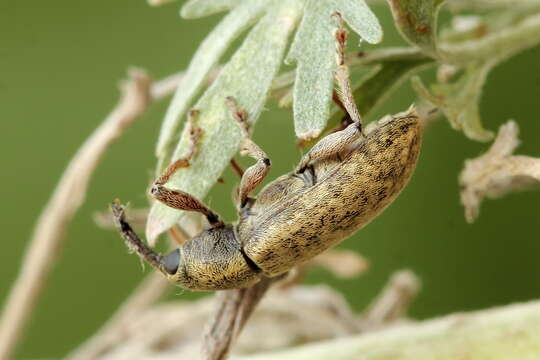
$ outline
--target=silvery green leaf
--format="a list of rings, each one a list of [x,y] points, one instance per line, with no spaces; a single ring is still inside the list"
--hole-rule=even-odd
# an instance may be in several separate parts
[[[410,43],[419,47],[429,55],[434,56],[437,54],[436,34],[438,9],[444,0],[388,0],[397,28],[405,38]]]
[[[183,18],[190,19],[198,18],[211,15],[220,12],[230,9],[242,3],[247,4],[251,1],[241,0],[189,0],[181,9],[180,14]]]
[[[159,163],[158,172],[162,171],[164,166],[169,163],[171,154],[179,138],[181,120],[195,95],[200,91],[208,74],[218,61],[231,42],[262,15],[265,7],[269,2],[268,0],[245,1],[239,6],[232,10],[214,29],[201,44],[192,59],[167,111],[158,139],[156,151]]]
[[[147,0],[147,3],[151,6],[159,6],[167,4],[172,2],[176,0]]]
[[[383,32],[380,24],[377,18],[367,5],[364,0],[334,0],[335,6],[335,11],[339,12],[347,23],[361,38],[369,43],[374,44],[378,43],[382,40]]]
[[[247,110],[251,124],[256,121],[263,107],[273,80],[281,64],[289,35],[300,16],[303,4],[302,0],[289,0],[285,2],[275,0],[269,3],[267,13],[251,31],[241,46],[224,67],[217,78],[193,107],[201,111],[196,123],[204,132],[197,146],[197,154],[191,162],[191,166],[176,173],[167,184],[168,187],[182,190],[202,199],[219,177],[231,158],[237,152],[241,138],[240,131],[225,103],[225,97],[232,96],[236,98],[240,106]],[[150,242],[154,242],[158,235],[172,226],[179,220],[183,213],[156,202],[152,206],[146,229],[147,237]],[[188,137],[184,132],[173,157],[175,160],[185,154]]]
[[[326,0],[308,0],[300,27],[297,32],[286,61],[296,60],[297,64],[296,75],[293,93],[294,102],[293,109],[296,135],[301,139],[308,139],[318,136],[325,125],[329,114],[329,106],[333,85],[333,74],[336,66],[335,55],[335,41],[334,34],[337,28],[335,19],[330,17],[334,10],[333,2]]]
[[[488,74],[495,62],[480,64],[473,64],[467,67],[464,74],[454,83],[439,83],[431,85],[431,90],[427,89],[418,78],[413,79],[413,87],[421,97],[439,107],[447,118],[454,129],[463,131],[468,138],[479,141],[487,141],[493,139],[493,133],[483,128],[481,121],[479,110],[479,103],[482,90]]]
[[[306,140],[318,136],[325,127],[329,114],[329,107],[333,86],[333,78],[336,65],[335,55],[337,20],[331,15],[339,11],[352,29],[368,42],[379,42],[382,37],[382,31],[377,19],[363,0],[308,0],[300,27],[293,42],[287,61],[297,61],[296,77],[293,93],[294,102],[293,107],[296,135],[301,139]]]

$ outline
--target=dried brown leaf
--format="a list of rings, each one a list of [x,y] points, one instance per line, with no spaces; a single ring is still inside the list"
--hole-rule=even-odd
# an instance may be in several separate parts
[[[239,337],[233,349],[234,354],[247,354],[264,351],[283,349],[296,345],[355,334],[358,329],[358,319],[341,294],[326,286],[298,286],[286,289],[272,289],[264,298],[253,314],[244,331]],[[200,359],[201,334],[219,298],[206,297],[194,302],[183,302],[179,301],[155,305],[128,319],[114,346],[110,348],[99,358],[112,360],[125,359],[152,359],[172,357],[179,359]]]
[[[484,154],[475,159],[466,160],[464,168],[461,173],[459,180],[461,188],[461,201],[465,209],[465,216],[468,222],[472,222],[478,217],[480,204],[484,197],[491,198],[497,198],[513,191],[523,190],[540,185],[540,159],[526,156],[511,155],[519,143],[518,136],[518,126],[512,119],[500,127],[497,137],[489,150]]]

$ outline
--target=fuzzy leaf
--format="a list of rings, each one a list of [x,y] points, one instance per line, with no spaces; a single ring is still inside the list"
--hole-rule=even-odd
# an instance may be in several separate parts
[[[268,4],[269,0],[255,0],[244,2],[229,13],[214,29],[201,44],[193,57],[168,109],[159,136],[156,152],[159,164],[157,171],[161,172],[165,166],[169,163],[172,152],[179,139],[179,129],[181,120],[194,97],[201,89],[208,74],[218,61],[231,42],[263,14],[264,7]]]
[[[405,38],[410,43],[419,47],[429,55],[435,56],[437,52],[436,37],[437,17],[438,9],[444,0],[388,0],[397,28]]]
[[[275,0],[268,5],[268,12],[252,30],[239,49],[224,67],[219,76],[193,107],[201,111],[196,124],[204,133],[197,147],[197,154],[191,162],[191,166],[176,173],[166,185],[172,188],[182,190],[202,199],[221,174],[231,158],[237,152],[241,138],[240,131],[225,103],[225,97],[232,96],[236,98],[239,105],[247,110],[251,123],[255,122],[261,112],[274,77],[279,69],[286,45],[288,36],[294,27],[301,13],[303,0],[290,0],[286,2]],[[152,243],[160,233],[167,230],[178,221],[184,212],[172,209],[159,203],[154,203],[151,209],[146,230],[148,240]],[[184,132],[173,157],[177,159],[185,153],[188,135]]]
[[[151,6],[159,6],[167,4],[176,1],[174,0],[147,0],[147,3]]]
[[[294,102],[293,106],[296,136],[304,140],[317,137],[324,128],[328,119],[330,102],[333,85],[333,76],[336,65],[335,58],[335,32],[337,28],[336,18],[331,17],[333,13],[340,12],[345,20],[351,27],[355,31],[368,42],[379,42],[382,37],[382,31],[377,19],[369,9],[363,0],[308,0],[302,22],[293,42],[287,61],[297,61],[297,66],[295,83],[293,93]]]
[[[487,141],[491,140],[493,136],[492,132],[484,129],[481,122],[479,110],[479,103],[483,86],[489,73],[495,62],[491,62],[480,65],[470,65],[462,76],[454,83],[438,83],[431,86],[431,91],[426,88],[421,82],[419,78],[413,79],[412,85],[419,95],[440,108],[449,121],[452,127],[457,130],[462,130],[468,138],[479,141]]]
[[[497,198],[509,192],[527,189],[533,187],[537,189],[540,185],[540,159],[526,156],[511,155],[519,143],[518,136],[518,126],[514,121],[509,121],[500,127],[498,135],[491,147],[486,153],[474,159],[465,160],[465,166],[460,176],[461,201],[465,209],[466,220],[471,223],[477,218],[481,202],[484,197],[491,198]]]
[[[335,11],[339,12],[347,23],[361,38],[369,43],[374,44],[379,43],[383,37],[383,32],[380,24],[377,18],[367,5],[364,0],[334,0],[335,4]]]
[[[181,9],[180,14],[183,18],[190,19],[198,18],[211,15],[217,13],[230,9],[242,3],[247,6],[251,1],[239,0],[189,0]]]

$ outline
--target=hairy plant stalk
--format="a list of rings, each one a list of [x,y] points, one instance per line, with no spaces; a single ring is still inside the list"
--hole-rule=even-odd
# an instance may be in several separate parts
[[[375,360],[389,359],[396,360],[454,360],[458,359],[521,360],[535,360],[539,358],[540,350],[540,300],[528,303],[520,304],[476,312],[456,314],[437,319],[395,326],[378,331],[292,348],[287,350],[249,356],[233,357],[233,360]],[[169,360],[166,356],[159,360]]]

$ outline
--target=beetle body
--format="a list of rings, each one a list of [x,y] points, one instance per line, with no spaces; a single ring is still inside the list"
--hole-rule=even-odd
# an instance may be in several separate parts
[[[304,169],[281,176],[263,188],[257,198],[250,198],[240,209],[240,218],[236,224],[213,227],[204,231],[181,247],[163,258],[162,271],[174,282],[183,287],[195,290],[217,290],[246,287],[260,280],[261,275],[275,277],[312,258],[345,239],[370,222],[394,200],[409,180],[416,165],[421,143],[422,131],[421,123],[415,111],[411,110],[380,121],[369,132],[337,153],[314,160]]]
[[[131,249],[175,283],[191,290],[221,290],[250,287],[264,277],[274,278],[309,260],[345,239],[370,222],[394,200],[409,180],[415,168],[420,150],[423,126],[414,109],[381,120],[362,132],[362,120],[353,98],[344,52],[347,35],[342,17],[337,12],[338,28],[336,32],[337,49],[335,77],[339,90],[336,102],[347,114],[351,122],[346,128],[327,135],[311,148],[294,171],[278,178],[263,188],[255,199],[248,195],[263,181],[270,169],[271,163],[264,151],[251,140],[246,111],[238,107],[234,98],[228,96],[224,101],[230,108],[232,117],[238,123],[242,137],[240,153],[254,158],[257,162],[244,172],[238,171],[241,176],[237,201],[239,220],[234,224],[226,226],[217,214],[195,197],[183,191],[166,187],[167,182],[178,169],[188,166],[195,152],[197,141],[204,131],[195,127],[198,110],[189,111],[186,131],[190,140],[188,155],[173,162],[153,184],[151,193],[155,199],[175,209],[199,212],[208,220],[210,227],[164,257],[156,253],[137,236],[125,220],[123,208],[115,203],[112,207],[120,232]]]

